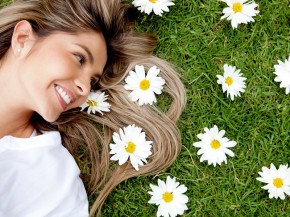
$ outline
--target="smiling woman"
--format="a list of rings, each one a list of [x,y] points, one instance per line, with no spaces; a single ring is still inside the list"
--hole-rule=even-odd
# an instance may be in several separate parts
[[[168,167],[178,155],[181,146],[179,133],[176,124],[185,103],[184,88],[176,72],[167,62],[151,55],[157,41],[153,36],[143,33],[135,33],[131,8],[118,0],[84,0],[80,1],[70,0],[17,0],[0,10],[0,83],[1,87],[0,128],[0,216],[21,216],[25,217],[54,216],[88,216],[88,202],[87,193],[96,196],[96,200],[90,207],[90,216],[100,211],[107,196],[119,183],[131,177],[157,173]],[[164,91],[173,97],[165,114],[151,105],[139,106],[137,102],[132,102],[127,91],[124,87],[124,80],[130,71],[138,64],[153,69],[154,77],[159,73],[165,86]],[[132,124],[136,127],[147,146],[146,150],[150,155],[146,166],[135,160],[140,166],[133,167],[128,163],[122,162],[122,166],[109,165],[110,152],[109,147],[113,132]],[[86,100],[92,89],[107,92],[111,106],[110,111],[103,116],[87,114],[79,108]],[[136,144],[130,141],[127,146],[127,154],[135,152]],[[149,89],[150,83],[147,82],[145,90]],[[145,133],[149,141],[145,141]],[[101,93],[102,98],[108,97]]]
[[[16,48],[19,47],[21,51],[13,54],[13,48],[7,53],[4,67],[10,67],[9,71],[11,77],[18,78],[19,84],[14,82],[10,89],[16,91],[16,87],[22,88],[17,97],[19,102],[21,102],[22,108],[28,112],[33,111],[37,112],[45,120],[51,122],[56,120],[62,112],[80,106],[86,99],[91,89],[91,79],[97,76],[101,76],[107,60],[106,44],[102,34],[91,31],[83,33],[68,34],[66,33],[52,33],[51,35],[40,40],[38,36],[34,34],[31,24],[27,21],[20,21],[15,27],[11,46]],[[23,42],[21,38],[26,38]],[[13,76],[11,72],[15,73]]]

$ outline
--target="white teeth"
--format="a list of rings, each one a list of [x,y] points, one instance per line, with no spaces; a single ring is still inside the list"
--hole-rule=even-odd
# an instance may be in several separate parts
[[[67,94],[61,87],[57,86],[56,87],[57,92],[61,95],[62,99],[66,102],[67,106],[71,101],[71,99]]]

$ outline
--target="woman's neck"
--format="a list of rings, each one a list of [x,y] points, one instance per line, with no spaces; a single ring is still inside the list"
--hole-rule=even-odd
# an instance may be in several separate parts
[[[15,136],[13,137],[25,138],[30,136],[34,128],[32,123],[31,122],[31,118],[34,112],[30,111],[25,111],[22,107],[21,109],[21,105],[17,105],[12,97],[11,98],[7,98],[4,91],[0,91],[1,106],[0,107],[0,138],[1,138],[8,135]]]
[[[30,137],[34,129],[33,125],[29,122],[20,125],[14,124],[9,124],[5,126],[6,125],[2,125],[2,123],[0,120],[0,138],[1,138],[8,135],[20,138],[26,138]]]
[[[24,138],[29,137],[33,131],[34,127],[30,120],[33,114],[33,111],[30,111],[24,108],[19,101],[19,97],[21,96],[21,93],[17,92],[20,89],[14,87],[18,85],[15,83],[15,78],[13,79],[12,71],[6,67],[0,62],[0,90],[1,88],[0,95],[1,102],[0,111],[0,138],[9,135],[17,137]]]

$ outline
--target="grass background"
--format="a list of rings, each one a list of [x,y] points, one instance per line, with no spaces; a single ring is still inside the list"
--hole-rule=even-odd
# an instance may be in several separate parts
[[[289,163],[290,149],[289,141],[290,121],[289,109],[290,97],[285,94],[285,89],[279,88],[279,83],[274,82],[274,67],[278,59],[284,61],[290,55],[290,4],[288,0],[257,0],[260,12],[255,18],[255,22],[247,25],[239,25],[237,30],[233,30],[229,21],[220,20],[225,3],[215,0],[175,0],[175,6],[170,7],[170,12],[165,14],[161,17],[153,14],[149,15],[137,13],[137,30],[150,32],[158,36],[159,40],[156,55],[169,61],[176,65],[187,90],[187,106],[178,124],[182,137],[183,146],[179,157],[170,168],[157,176],[151,177],[141,177],[128,180],[117,187],[107,200],[103,210],[103,216],[156,216],[157,206],[147,204],[151,196],[147,193],[150,189],[149,184],[157,184],[158,179],[165,180],[167,175],[175,176],[180,183],[188,187],[186,194],[189,198],[188,209],[183,216],[210,216],[214,217],[229,216],[281,216],[290,217],[290,196],[286,197],[285,201],[278,199],[269,199],[267,191],[262,189],[263,184],[255,179],[263,166],[269,167],[271,162],[277,166]],[[232,149],[236,156],[228,158],[228,163],[216,167],[208,166],[206,162],[200,163],[197,154],[198,149],[192,146],[192,143],[198,141],[197,134],[203,132],[204,127],[212,128],[214,124],[226,131],[225,137],[237,141],[237,146]],[[223,74],[223,67],[224,63],[237,66],[247,79],[246,83],[247,87],[244,94],[232,102],[222,91],[221,86],[217,84],[216,74]]]
[[[290,123],[289,109],[290,97],[285,94],[285,89],[279,89],[279,83],[274,82],[274,67],[278,59],[284,61],[290,53],[290,4],[288,0],[257,0],[260,12],[255,18],[255,22],[247,25],[239,25],[237,30],[233,30],[229,21],[221,20],[222,11],[226,4],[217,0],[175,0],[175,6],[170,7],[170,12],[160,17],[154,14],[148,15],[137,12],[137,30],[150,32],[158,36],[159,42],[155,54],[175,64],[187,89],[187,106],[178,124],[182,137],[183,147],[178,158],[170,168],[157,176],[149,177],[140,177],[128,180],[118,186],[108,198],[103,208],[103,216],[108,217],[120,216],[141,217],[156,216],[157,206],[148,204],[150,196],[147,192],[150,190],[149,183],[156,184],[158,179],[165,180],[167,175],[175,176],[180,183],[188,187],[186,194],[189,198],[188,209],[183,216],[229,217],[236,216],[280,216],[286,217],[290,216],[290,196],[283,201],[279,199],[269,199],[266,191],[260,188],[263,184],[256,180],[262,167],[273,163],[277,166],[289,163],[290,149],[289,141]],[[209,166],[206,162],[200,163],[196,148],[191,143],[198,141],[197,134],[203,132],[204,127],[212,128],[214,124],[226,131],[226,137],[237,142],[237,146],[232,149],[236,156],[228,158],[228,163],[217,167]],[[247,87],[244,94],[232,102],[222,91],[221,86],[217,84],[216,74],[223,74],[223,67],[224,63],[237,66],[247,79],[246,83]],[[0,0],[1,5],[11,0]]]

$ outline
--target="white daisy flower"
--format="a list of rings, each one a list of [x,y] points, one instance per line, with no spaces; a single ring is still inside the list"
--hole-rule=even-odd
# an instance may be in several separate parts
[[[227,64],[225,64],[224,67],[224,72],[223,76],[221,75],[217,75],[218,81],[217,79],[217,83],[222,85],[223,92],[227,91],[227,97],[230,96],[231,100],[234,100],[235,95],[236,96],[240,96],[240,92],[244,92],[246,87],[245,82],[246,78],[241,76],[244,74],[240,73],[240,69],[238,70],[237,71],[235,66],[231,66]]]
[[[286,88],[286,93],[287,95],[290,91],[290,55],[288,60],[286,59],[284,64],[282,61],[278,60],[278,63],[280,64],[274,65],[275,70],[274,74],[278,75],[277,76],[274,80],[274,81],[279,82],[281,82],[280,87],[282,88]]]
[[[258,177],[257,180],[264,183],[268,184],[262,187],[262,188],[266,190],[268,190],[269,196],[269,198],[276,198],[276,199],[280,197],[283,201],[285,198],[285,194],[289,195],[290,197],[290,168],[288,168],[288,165],[280,165],[278,171],[276,168],[273,164],[271,164],[270,169],[266,167],[262,167],[262,172],[258,172],[261,177]]]
[[[158,205],[157,217],[163,216],[166,217],[174,217],[178,215],[181,215],[189,208],[185,205],[188,201],[188,197],[184,194],[187,190],[187,188],[183,185],[179,185],[179,182],[176,182],[176,177],[172,178],[168,176],[167,175],[166,184],[165,182],[158,179],[158,186],[157,186],[150,184],[152,191],[147,192],[152,196],[148,203]]]
[[[105,95],[105,92],[97,91],[98,92],[91,91],[85,103],[84,103],[80,106],[82,112],[85,108],[89,107],[87,111],[90,115],[91,111],[94,115],[96,111],[97,112],[101,113],[103,115],[102,111],[103,112],[109,112],[110,110],[110,106],[111,106],[108,102],[104,102],[107,100],[108,96],[109,95]]]
[[[225,162],[227,165],[227,161],[226,154],[232,157],[234,156],[234,153],[229,149],[228,148],[236,146],[236,142],[234,141],[229,141],[229,139],[225,137],[223,137],[225,133],[225,131],[223,130],[219,131],[217,126],[215,124],[214,127],[210,129],[206,128],[204,128],[205,133],[198,134],[197,136],[201,141],[193,143],[194,146],[200,148],[198,152],[197,153],[198,155],[202,155],[200,159],[200,162],[207,160],[209,165],[213,164],[215,167],[218,163],[220,166],[222,162]]]
[[[148,72],[146,76],[144,66],[140,65],[136,65],[135,67],[135,71],[130,71],[129,74],[125,80],[126,84],[125,83],[124,88],[127,90],[132,90],[132,91],[129,95],[132,101],[138,101],[139,99],[139,105],[148,104],[152,105],[155,101],[156,103],[156,98],[155,94],[162,94],[161,90],[163,89],[163,85],[165,84],[165,80],[157,75],[160,73],[160,69],[159,69],[155,66],[151,67]]]
[[[152,11],[157,15],[162,16],[162,14],[165,10],[165,12],[169,12],[169,8],[168,7],[173,5],[175,4],[171,1],[169,0],[134,0],[132,3],[136,8],[142,12],[144,12],[149,15]]]
[[[252,17],[256,16],[259,12],[259,11],[254,9],[259,5],[254,2],[255,1],[241,0],[222,0],[230,7],[226,7],[223,11],[224,15],[220,18],[223,19],[231,20],[231,24],[234,30],[238,25],[242,23],[246,24],[251,21],[254,22],[254,20]]]
[[[119,128],[119,134],[116,132],[113,133],[113,140],[116,144],[110,144],[111,151],[110,152],[113,156],[109,159],[116,161],[121,165],[125,163],[129,158],[132,165],[137,171],[139,170],[138,165],[144,165],[143,162],[147,163],[146,157],[147,159],[152,153],[150,150],[152,146],[152,141],[146,141],[145,136],[146,138],[145,132],[141,132],[142,130],[141,128],[137,127],[133,124],[123,128],[123,129]]]

